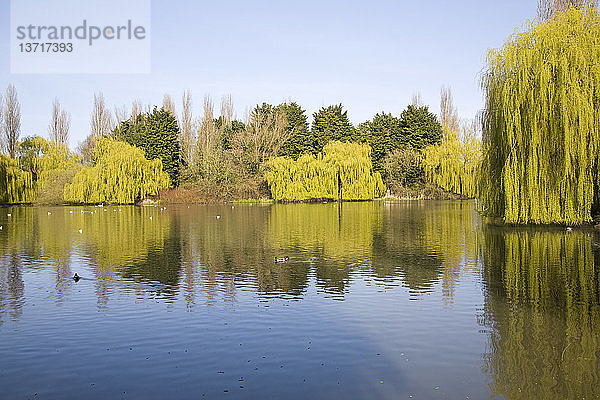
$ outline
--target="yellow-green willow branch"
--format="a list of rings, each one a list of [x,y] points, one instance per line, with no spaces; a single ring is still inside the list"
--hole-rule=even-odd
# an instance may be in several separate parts
[[[81,203],[120,203],[125,204],[132,203],[149,195],[156,195],[159,189],[170,187],[170,180],[168,174],[162,170],[162,164],[161,159],[147,160],[142,149],[131,146],[126,143],[107,139],[97,139],[94,156],[95,163],[94,167],[85,167],[75,175],[72,184],[65,186],[64,197],[66,201]]]
[[[35,191],[32,173],[20,170],[18,161],[4,155],[0,155],[0,203],[7,204],[28,203],[32,202]]]
[[[292,201],[300,201],[314,199],[364,200],[379,197],[385,193],[385,186],[379,173],[373,171],[371,159],[371,148],[367,145],[355,143],[344,143],[336,141],[327,144],[321,153],[316,157],[310,154],[301,155],[296,162],[286,157],[278,157],[267,162],[265,166],[265,177],[271,189],[272,196],[275,200]]]
[[[598,184],[598,153],[600,141],[600,17],[596,9],[581,10],[571,9],[546,21],[531,21],[525,32],[516,32],[500,49],[489,51],[482,81],[486,102],[483,118],[484,157],[482,164],[480,193],[481,203],[490,216],[502,218],[508,223],[556,223],[577,224],[591,221],[591,210]]]
[[[477,179],[479,172],[479,166],[481,158],[481,141],[475,137],[471,137],[463,141],[460,141],[457,134],[447,134],[442,143],[438,145],[429,146],[423,150],[422,154],[421,163],[426,176],[429,181],[441,187],[447,191],[461,195],[468,198],[473,198],[477,196]]]

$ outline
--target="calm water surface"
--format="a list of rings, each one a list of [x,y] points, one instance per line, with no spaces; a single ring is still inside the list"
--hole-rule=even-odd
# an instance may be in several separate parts
[[[600,397],[600,308],[598,236],[591,230],[493,228],[482,223],[472,202],[374,202],[337,204],[133,207],[0,208],[0,398],[5,399],[180,399],[375,399],[590,399]],[[286,263],[274,263],[274,257],[290,257]],[[70,278],[76,271],[83,278],[77,283]]]

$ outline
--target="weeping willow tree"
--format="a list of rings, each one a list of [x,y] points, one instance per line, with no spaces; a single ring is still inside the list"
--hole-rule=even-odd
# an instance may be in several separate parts
[[[32,173],[34,180],[43,180],[52,170],[62,170],[67,169],[79,164],[81,160],[77,154],[69,150],[68,146],[64,144],[52,141],[48,141],[42,137],[38,136],[26,137],[19,145],[18,151],[20,156],[18,158],[21,168]]]
[[[474,136],[466,138],[460,139],[458,134],[451,134],[446,135],[442,143],[438,145],[429,146],[422,151],[421,164],[427,179],[431,182],[441,187],[445,190],[469,198],[474,198],[477,194],[477,178],[479,171],[479,167],[481,156],[481,141]]]
[[[597,41],[600,36],[600,17],[597,10],[591,8],[583,11],[572,8],[545,21],[531,21],[525,32],[514,34],[500,49],[489,51],[482,82],[486,100],[483,129],[484,152],[480,192],[481,204],[490,216],[502,218],[508,223],[558,223],[577,224],[591,221],[591,210],[598,192],[598,151],[600,143],[600,48]]]
[[[35,187],[35,194],[33,200],[33,204],[61,204],[64,202],[63,198],[64,186],[72,181],[74,174],[81,169],[80,157],[69,149],[65,144],[53,141],[48,141],[40,136],[26,137],[19,145],[19,162],[21,169],[28,171],[32,174]]]
[[[49,141],[47,150],[45,152],[39,160],[39,179],[44,180],[54,171],[60,170],[60,171],[69,169],[79,165],[82,159],[75,153],[69,150],[67,146],[63,144],[59,144]]]
[[[270,187],[272,196],[275,200],[292,201],[298,201],[318,199],[366,200],[381,196],[385,191],[385,186],[379,173],[373,171],[370,146],[356,143],[345,143],[334,141],[327,144],[321,152],[316,157],[307,153],[294,161],[287,157],[276,157],[265,164],[265,177]]]
[[[476,135],[477,129],[475,120],[461,123],[457,109],[454,105],[452,92],[450,87],[442,87],[440,98],[440,123],[444,134],[441,143],[428,146],[423,149],[420,159],[420,163],[426,178],[430,182],[449,192],[457,194],[467,198],[474,198],[477,194],[477,179],[481,155],[481,141]]]
[[[168,174],[163,171],[161,159],[147,160],[144,156],[143,150],[122,142],[106,139],[98,139],[94,151],[94,165],[90,167],[84,167],[76,174],[71,184],[65,186],[64,197],[66,201],[78,203],[101,203],[105,202],[127,204],[132,203],[149,195],[156,195],[159,189],[170,187],[170,180]]]
[[[34,196],[34,182],[31,172],[26,171],[22,171],[17,160],[0,154],[0,203],[7,204],[30,203]]]

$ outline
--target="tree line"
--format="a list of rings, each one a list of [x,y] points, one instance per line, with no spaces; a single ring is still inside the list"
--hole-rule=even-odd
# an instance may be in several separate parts
[[[52,104],[47,140],[39,136],[29,136],[20,141],[20,106],[14,85],[9,85],[4,96],[5,101],[1,108],[3,149],[12,166],[13,178],[6,178],[5,188],[18,181],[33,182],[23,201],[30,200],[32,196],[56,202],[68,199],[81,201],[101,198],[98,193],[88,193],[84,187],[96,187],[97,183],[82,180],[107,179],[92,174],[82,167],[122,161],[106,152],[96,150],[97,144],[102,138],[141,148],[147,160],[159,159],[163,170],[169,175],[169,186],[184,188],[204,188],[223,199],[264,197],[275,193],[266,178],[273,159],[284,157],[295,163],[303,156],[319,157],[328,143],[337,143],[368,145],[369,163],[365,170],[364,183],[379,180],[385,183],[363,193],[383,194],[385,186],[395,195],[407,190],[417,193],[427,184],[434,184],[446,190],[473,197],[473,190],[463,190],[461,185],[444,185],[444,180],[435,178],[440,174],[445,174],[440,157],[427,149],[443,147],[451,136],[458,140],[459,120],[449,89],[442,89],[440,118],[421,102],[419,94],[413,96],[412,103],[397,116],[385,112],[377,113],[372,119],[354,126],[342,104],[324,106],[314,113],[310,124],[306,110],[295,102],[286,102],[276,105],[265,103],[255,106],[242,121],[236,117],[231,96],[222,97],[218,116],[212,98],[204,96],[201,115],[196,118],[192,111],[192,96],[190,91],[183,92],[179,113],[170,95],[165,95],[160,106],[144,106],[137,99],[128,107],[109,107],[102,93],[94,93],[89,136],[72,152],[68,147],[71,117],[56,98]],[[133,184],[136,188],[148,186],[154,190],[137,192],[152,195],[165,186],[163,178],[158,179],[159,185],[151,178],[149,182]],[[107,197],[130,199],[130,194],[122,193]],[[340,152],[350,158],[358,155],[344,150]],[[70,185],[74,183],[84,185],[77,190]],[[460,163],[464,158],[458,153],[454,156]],[[139,175],[154,178],[155,172]],[[16,176],[22,173],[31,174],[30,178]],[[122,171],[131,170],[130,166],[122,166]],[[102,148],[117,148],[105,143]],[[122,152],[130,152],[122,144]],[[112,178],[120,182],[126,179]]]

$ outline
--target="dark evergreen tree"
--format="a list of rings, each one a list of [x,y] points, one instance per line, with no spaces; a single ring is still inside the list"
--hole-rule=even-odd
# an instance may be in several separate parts
[[[180,152],[179,137],[179,128],[175,117],[168,111],[154,107],[152,112],[138,116],[135,122],[129,120],[121,122],[112,134],[115,139],[124,141],[132,145],[143,149],[145,153],[145,157],[150,160],[157,158],[162,159],[163,170],[169,174],[173,186],[177,186],[179,181]]]
[[[343,111],[343,106],[340,104],[326,107],[322,107],[319,111],[313,114],[313,122],[311,132],[311,144],[313,153],[316,154],[322,151],[323,147],[330,141],[352,142],[357,140],[356,130],[348,118],[346,111]]]
[[[276,109],[284,112],[287,120],[287,125],[286,129],[288,134],[288,138],[280,150],[279,155],[290,157],[295,160],[304,153],[310,152],[312,147],[310,139],[307,116],[304,111],[297,103],[293,102],[291,103],[283,103],[277,106]]]
[[[437,119],[436,115],[430,112],[427,106],[419,107],[409,105],[405,111],[403,111],[400,117],[401,120],[403,139],[398,143],[410,145],[413,149],[421,149],[430,145],[441,143],[443,136],[443,131],[441,126]]]
[[[219,136],[220,144],[223,150],[231,150],[231,140],[233,135],[244,130],[246,125],[242,122],[237,120],[232,120],[228,125],[223,117],[218,117],[220,118],[215,119],[215,125],[219,132]]]
[[[276,109],[276,107],[270,104],[266,103],[262,103],[262,105],[256,105],[252,111],[251,114],[252,115],[258,116],[262,119],[259,121],[255,121],[258,123],[264,123],[269,120]]]
[[[371,146],[372,150],[371,156],[374,170],[378,171],[382,171],[383,167],[383,160],[385,156],[393,151],[406,145],[407,139],[403,132],[401,120],[389,114],[383,112],[375,115],[372,121],[367,121],[359,125],[358,129],[360,141],[367,143]]]

